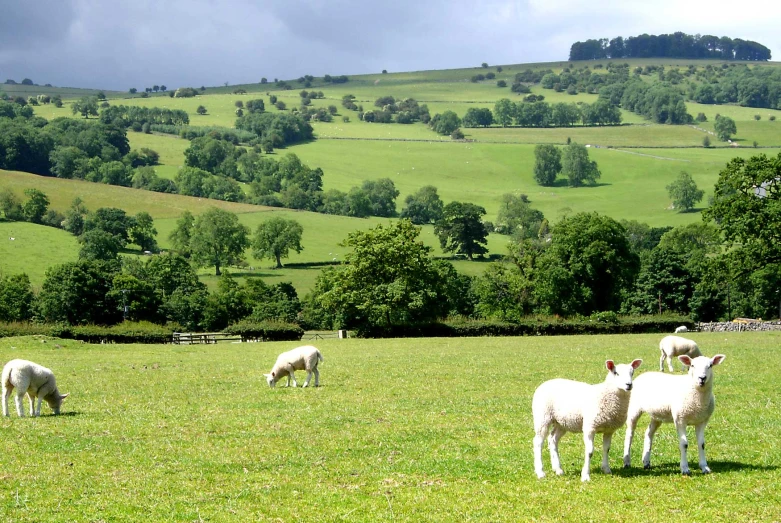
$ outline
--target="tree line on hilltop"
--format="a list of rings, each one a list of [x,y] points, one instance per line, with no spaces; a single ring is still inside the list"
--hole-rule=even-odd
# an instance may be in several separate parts
[[[671,58],[714,59],[756,61],[766,61],[771,59],[771,52],[767,47],[754,41],[737,38],[733,39],[725,36],[719,37],[711,35],[689,35],[682,32],[670,34],[653,35],[645,34],[624,38],[620,36],[610,39],[590,39],[573,43],[570,51],[569,60],[587,60],[633,58]]]

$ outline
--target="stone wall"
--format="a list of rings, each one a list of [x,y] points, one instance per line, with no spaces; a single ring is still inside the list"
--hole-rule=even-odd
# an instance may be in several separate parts
[[[754,331],[772,331],[781,330],[781,321],[769,321],[765,322],[759,321],[749,321],[745,322],[737,321],[731,322],[723,322],[701,323],[697,325],[699,331],[704,332],[731,332]]]

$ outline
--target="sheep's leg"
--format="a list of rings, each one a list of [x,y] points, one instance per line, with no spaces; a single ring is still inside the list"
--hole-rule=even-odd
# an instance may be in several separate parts
[[[673,359],[671,355],[668,355],[667,358],[667,364],[670,372],[673,373],[674,373],[674,369],[673,365],[672,360]]]
[[[319,387],[319,371],[316,366],[313,370],[313,371],[315,378],[315,382],[314,386],[317,387]]]
[[[302,386],[302,387],[306,387],[309,385],[312,375],[312,371],[310,370],[307,371],[307,376],[303,385]]]
[[[293,387],[297,387],[297,382],[295,376],[295,370],[292,365],[288,365],[286,370],[288,371],[288,387],[290,383],[291,378],[292,379]]]
[[[595,433],[592,429],[586,430],[584,427],[583,437],[585,446],[584,463],[581,475],[581,481],[590,481],[590,463],[594,450],[594,446],[593,442]]]
[[[20,389],[17,388],[17,391],[14,398],[17,412],[19,417],[24,417],[23,403],[23,399],[25,392],[20,393]]]
[[[606,474],[611,474],[612,472],[609,465],[609,459],[608,459],[613,433],[604,433],[603,436],[603,456],[601,470]]]
[[[662,351],[659,363],[660,371],[660,372],[664,372],[664,361],[666,357],[665,353],[663,352]]]
[[[699,458],[699,465],[702,472],[706,474],[710,473],[711,471],[707,464],[705,454],[705,442],[704,431],[707,423],[702,423],[695,426],[696,437],[697,441]]]
[[[35,402],[35,397],[28,391],[27,397],[29,402],[29,406],[30,414],[31,417],[35,417],[37,414],[36,415]]]
[[[681,459],[680,464],[682,475],[690,475],[691,473],[688,464],[687,456],[688,442],[686,432],[686,424],[682,421],[675,420],[675,424],[678,435]]]
[[[563,475],[563,470],[561,467],[558,449],[559,441],[565,433],[564,429],[559,426],[554,426],[552,433],[549,436],[549,449],[551,456],[551,465],[554,472],[558,475]]]
[[[642,459],[644,468],[649,470],[651,466],[650,463],[651,449],[652,447],[654,435],[656,431],[661,424],[661,422],[653,419],[650,422],[645,434],[643,453]]]
[[[40,416],[41,414],[41,409],[42,405],[43,397],[39,394],[37,398],[37,407],[35,412],[35,416]]]
[[[535,472],[538,478],[542,478],[546,475],[543,470],[542,459],[542,448],[543,442],[549,430],[548,425],[543,427],[537,427],[533,441],[533,446],[534,464]],[[549,449],[553,449],[551,445],[549,441]],[[551,457],[552,455],[552,450],[551,451]]]
[[[623,464],[624,468],[629,468],[631,465],[631,447],[638,420],[641,413],[630,413],[627,419],[625,438],[623,456]]]
[[[9,387],[3,386],[2,405],[2,410],[3,416],[7,417],[9,416],[8,405],[8,401],[12,393],[13,387]]]

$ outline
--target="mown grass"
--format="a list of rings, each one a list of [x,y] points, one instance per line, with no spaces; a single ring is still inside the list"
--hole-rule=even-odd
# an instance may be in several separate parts
[[[708,460],[714,473],[706,477],[696,470],[696,452],[690,452],[691,478],[679,474],[677,441],[671,425],[664,425],[657,434],[651,470],[620,468],[623,430],[618,431],[611,454],[612,476],[601,474],[597,459],[592,462],[592,482],[580,483],[583,444],[579,435],[566,435],[560,446],[565,475],[537,480],[533,472],[531,398],[537,384],[554,377],[570,377],[594,383],[604,379],[604,359],[644,358],[643,372],[656,369],[658,335],[617,336],[390,340],[323,340],[316,343],[324,355],[321,389],[269,389],[263,378],[278,354],[295,343],[225,344],[214,346],[91,346],[70,341],[21,338],[0,340],[0,360],[25,357],[54,369],[61,391],[71,393],[57,418],[45,406],[41,419],[2,419],[5,448],[1,454],[0,515],[4,521],[383,521],[654,520],[773,521],[780,518],[779,426],[775,371],[781,364],[778,333],[691,334],[708,355],[724,352],[727,361],[715,370],[717,407],[706,432]],[[641,445],[636,442],[632,459],[638,464]]]

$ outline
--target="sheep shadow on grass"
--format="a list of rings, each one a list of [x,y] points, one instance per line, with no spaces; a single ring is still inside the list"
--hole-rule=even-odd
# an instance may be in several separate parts
[[[642,465],[628,468],[613,468],[612,471],[614,475],[622,477],[665,476],[681,475],[679,461],[663,463],[653,466],[649,469],[644,469]],[[756,471],[768,472],[777,470],[779,467],[775,465],[766,465],[728,461],[718,461],[708,460],[708,464],[714,474],[737,472]],[[694,462],[689,462],[692,476],[703,475],[696,461]]]

